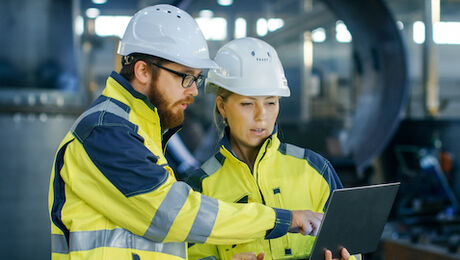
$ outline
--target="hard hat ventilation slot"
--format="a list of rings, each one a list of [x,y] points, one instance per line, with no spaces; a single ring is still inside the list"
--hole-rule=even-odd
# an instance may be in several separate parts
[[[251,54],[253,56],[255,56],[255,51],[252,51]]]
[[[267,53],[268,57],[270,57],[270,53],[268,51]]]
[[[180,18],[182,17],[178,15],[177,14],[177,18],[181,19]]]
[[[169,10],[166,12],[171,13],[171,11]]]

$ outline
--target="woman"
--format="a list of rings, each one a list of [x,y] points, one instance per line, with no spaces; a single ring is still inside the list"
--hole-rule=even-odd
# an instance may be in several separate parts
[[[314,212],[323,213],[333,190],[343,186],[329,162],[319,155],[309,150],[280,142],[277,136],[276,121],[279,111],[279,98],[291,95],[289,90],[282,66],[273,47],[263,41],[253,38],[243,38],[229,42],[218,51],[215,60],[221,68],[209,72],[206,90],[216,93],[215,120],[221,135],[220,150],[202,165],[200,169],[190,176],[187,181],[191,186],[209,196],[231,202],[249,203],[254,202],[263,203],[277,208],[292,209],[308,209]],[[262,257],[261,253],[265,253],[265,259],[306,258],[311,250],[315,237],[296,234],[289,234],[278,239],[268,240],[260,240],[243,244],[231,244],[218,246],[202,244],[196,244],[189,247],[190,259],[238,259]],[[343,249],[342,254],[344,260],[348,258],[348,252]],[[325,257],[332,258],[329,251]]]

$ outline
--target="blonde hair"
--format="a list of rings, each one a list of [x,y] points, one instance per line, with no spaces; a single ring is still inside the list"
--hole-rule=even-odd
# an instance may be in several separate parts
[[[226,119],[222,117],[222,116],[219,112],[217,105],[217,97],[221,97],[225,103],[226,99],[234,93],[215,84],[211,83],[212,87],[216,89],[216,98],[214,102],[214,106],[213,117],[214,123],[217,129],[218,136],[219,140],[222,139],[225,133],[225,129],[227,125]]]

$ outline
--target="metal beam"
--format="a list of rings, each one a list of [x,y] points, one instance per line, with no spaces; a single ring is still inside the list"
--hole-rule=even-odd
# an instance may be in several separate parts
[[[312,12],[303,12],[291,18],[287,18],[284,25],[282,29],[270,33],[266,36],[262,38],[273,45],[279,45],[287,42],[298,41],[300,36],[306,31],[310,31],[322,26],[334,23],[336,20],[336,16],[324,5],[316,5]]]

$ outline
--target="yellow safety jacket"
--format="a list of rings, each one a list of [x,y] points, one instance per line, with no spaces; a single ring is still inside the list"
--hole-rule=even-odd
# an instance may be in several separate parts
[[[255,202],[262,203],[273,207],[294,210],[308,209],[317,212],[324,212],[330,195],[334,189],[342,188],[341,182],[330,163],[317,153],[293,145],[280,142],[275,131],[264,143],[258,152],[253,171],[232,152],[227,135],[222,139],[219,151],[202,165],[200,169],[190,174],[186,181],[196,190],[208,196],[230,202],[246,203]],[[231,259],[234,254],[245,252],[265,253],[265,259],[272,259],[307,258],[311,251],[315,237],[292,233],[288,234],[282,237],[269,240],[260,239],[255,241],[241,244],[235,242],[219,246],[204,244],[195,244],[189,248],[190,259]]]
[[[292,216],[289,211],[271,208],[260,204],[243,205],[224,202],[205,196],[192,190],[186,183],[177,181],[163,154],[168,137],[174,130],[162,134],[158,113],[145,96],[135,91],[128,81],[114,71],[107,81],[107,85],[102,94],[77,120],[58,148],[51,175],[49,193],[49,208],[51,223],[52,259],[183,259],[187,258],[186,242],[220,244],[249,242],[255,239],[279,237],[287,233]]]

